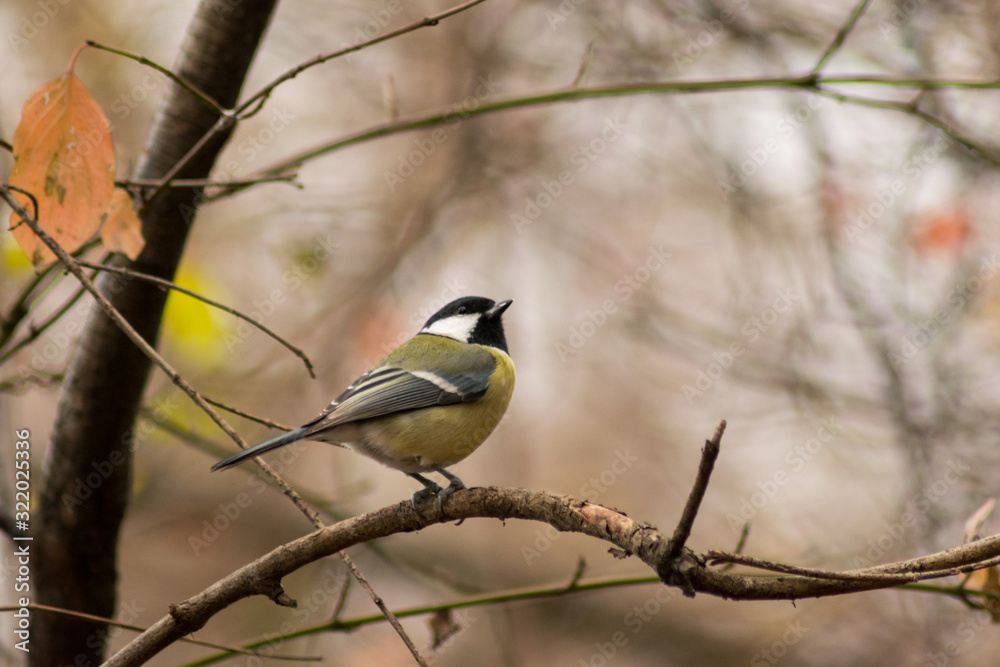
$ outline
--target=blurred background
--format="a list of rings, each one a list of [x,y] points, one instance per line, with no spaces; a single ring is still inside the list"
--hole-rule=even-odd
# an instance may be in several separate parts
[[[362,143],[309,160],[297,172],[302,188],[270,183],[208,203],[200,210],[178,282],[256,317],[311,356],[319,379],[310,380],[301,361],[262,333],[180,294],[171,296],[160,349],[207,396],[289,426],[301,425],[449,299],[469,294],[516,301],[504,318],[519,383],[506,419],[481,449],[454,469],[469,484],[525,487],[587,498],[672,531],[695,474],[702,444],[725,418],[722,453],[689,546],[733,551],[748,522],[747,555],[826,570],[865,567],[959,545],[967,518],[997,491],[998,249],[998,92],[831,83],[840,98],[780,86],[741,91],[619,97],[504,111]],[[473,110],[487,101],[560,89],[657,81],[796,76],[809,72],[851,13],[855,3],[642,1],[623,3],[490,1],[441,23],[306,71],[277,89],[261,112],[241,124],[217,168],[219,181],[249,178],[368,127],[442,110]],[[1000,649],[1000,633],[985,614],[944,596],[896,590],[801,602],[736,603],[647,584],[462,611],[457,634],[433,653],[427,616],[403,621],[418,645],[440,665],[983,665]],[[208,466],[235,447],[161,374],[154,373],[137,435],[134,495],[123,532],[119,621],[145,626],[235,568],[312,529],[287,499],[255,478],[250,466],[210,476]],[[392,609],[438,603],[475,594],[567,584],[584,558],[584,578],[649,576],[639,561],[613,559],[603,543],[524,522],[468,521],[352,549],[350,553]],[[87,38],[171,65],[194,2],[14,2],[1,5],[0,138],[10,141],[30,91],[62,73],[73,50]],[[824,71],[831,74],[989,81],[1000,72],[1000,13],[995,2],[873,2]],[[382,34],[452,6],[441,1],[295,2],[282,2],[244,89],[247,94],[316,55]],[[0,365],[2,502],[12,498],[13,428],[31,428],[39,471],[65,368],[89,304],[83,301],[34,342]],[[316,442],[273,461],[281,474],[334,518],[352,516],[409,498],[417,483],[363,457]],[[121,179],[137,161],[167,80],[133,61],[89,49],[75,68],[112,121]],[[339,559],[330,557],[284,582],[300,609],[281,609],[260,598],[239,602],[209,623],[197,639],[237,644],[330,621],[343,573]],[[328,665],[412,665],[402,642],[384,624],[281,643],[277,654],[320,655]],[[6,231],[1,238],[0,312],[6,313],[34,274]],[[41,322],[77,287],[65,277],[53,285],[30,319]],[[212,651],[178,643],[152,664],[185,664]],[[377,613],[369,599],[353,586],[342,619]],[[234,416],[230,421],[251,444],[276,432]],[[9,584],[15,568],[5,549],[0,574]],[[9,630],[0,657],[17,663]],[[121,631],[113,649],[135,635]]]

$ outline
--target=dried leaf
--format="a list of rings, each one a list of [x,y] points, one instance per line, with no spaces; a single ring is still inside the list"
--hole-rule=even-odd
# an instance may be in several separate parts
[[[37,218],[41,227],[69,252],[74,251],[95,234],[103,221],[112,196],[115,167],[110,124],[100,107],[73,72],[75,54],[68,70],[63,76],[42,86],[32,94],[22,109],[21,121],[14,135],[13,150],[15,161],[9,184],[32,193],[38,202]],[[54,261],[54,255],[15,212],[10,220],[14,237],[36,268]],[[26,195],[14,194],[31,213],[36,211]]]
[[[122,189],[116,189],[113,194],[108,211],[108,215],[101,232],[103,244],[109,250],[123,253],[131,259],[135,260],[144,247],[145,243],[142,233],[141,221],[135,213],[130,195]]]
[[[960,205],[952,209],[941,213],[926,221],[917,232],[914,243],[917,250],[924,253],[935,251],[956,254],[961,252],[971,232],[971,227],[967,210]]]
[[[435,650],[445,643],[451,637],[462,629],[453,619],[449,609],[440,609],[432,616],[428,622],[433,635],[432,645]]]

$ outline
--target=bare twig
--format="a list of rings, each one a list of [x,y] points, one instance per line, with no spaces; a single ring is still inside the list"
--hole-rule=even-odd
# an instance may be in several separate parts
[[[1000,165],[1000,156],[991,149],[961,133],[958,129],[941,119],[918,108],[914,102],[903,102],[875,99],[823,89],[818,89],[818,94],[843,102],[867,107],[901,112],[914,117],[940,130],[958,143],[995,165]]]
[[[2,364],[16,353],[36,340],[48,329],[66,314],[87,291],[81,287],[54,313],[39,325],[31,324],[29,333],[25,335],[22,339],[14,343],[6,350],[0,350],[0,364]]]
[[[191,148],[182,158],[167,171],[148,198],[139,213],[140,218],[151,201],[155,200],[172,182],[176,176],[190,161],[212,138],[236,125],[240,119],[250,117],[259,111],[276,87],[285,82],[292,79],[305,70],[334,58],[349,54],[398,36],[424,27],[435,26],[442,20],[479,4],[486,0],[470,0],[470,1],[435,15],[426,18],[394,31],[389,32],[362,43],[320,56],[299,65],[280,76],[242,103],[232,111],[219,111],[220,118]]]
[[[147,274],[124,268],[98,264],[81,261],[76,261],[79,265],[99,271],[106,271],[140,279],[189,296],[230,314],[249,323],[271,337],[302,360],[312,378],[316,378],[312,363],[301,349],[294,346],[272,330],[261,323],[233,308],[188,289],[180,286],[173,282]]]
[[[706,555],[710,564],[725,563],[736,563],[764,570],[816,580],[878,582],[888,586],[928,578],[937,578],[961,574],[997,565],[1000,561],[1000,535],[987,539],[993,542],[986,546],[987,553],[997,553],[991,557],[982,559],[981,554],[960,547],[921,558],[864,569],[845,571],[828,571],[777,563],[755,558],[710,550]]]
[[[810,91],[851,103],[878,106],[878,102],[870,103],[864,99],[831,91],[823,86],[846,84],[880,85],[919,90],[950,88],[973,90],[992,90],[1000,88],[1000,81],[987,81],[898,78],[864,75],[838,75],[820,76],[810,73],[802,76],[768,77],[695,81],[658,81],[585,88],[573,87],[526,96],[513,97],[482,104],[474,109],[458,108],[451,106],[418,116],[380,124],[356,132],[298,153],[258,172],[262,175],[280,173],[325,155],[351,146],[387,136],[459,122],[470,118],[503,111],[585,100],[652,94],[708,93],[775,88]],[[884,103],[881,107],[900,110],[900,104]],[[930,123],[930,117],[920,112],[913,111],[920,118]],[[218,196],[231,195],[239,189],[233,188]]]
[[[239,186],[244,188],[265,183],[286,183],[298,189],[304,189],[304,185],[296,181],[298,175],[295,171],[258,178],[244,179],[235,179],[224,181],[209,179],[176,179],[170,185],[175,188],[194,188],[217,187],[224,190],[230,187]],[[158,179],[133,179],[129,180],[114,181],[116,185],[123,188],[144,188],[157,187],[161,184]]]
[[[216,407],[231,413],[262,425],[287,431],[293,428],[264,418],[258,417],[217,400],[209,397],[205,397],[209,403]]]
[[[60,373],[38,373],[26,373],[19,375],[0,381],[0,393],[14,393],[29,385],[44,387],[60,382],[64,379],[64,374]]]
[[[339,622],[341,614],[346,605],[350,589],[350,586],[352,579],[348,577],[345,577],[331,616],[331,623],[335,624]],[[378,618],[385,618],[385,616],[380,614]]]
[[[320,55],[310,60],[304,62],[279,76],[246,100],[236,110],[236,114],[242,116],[250,107],[267,99],[279,85],[296,77],[306,70],[336,58],[341,57],[422,28],[436,26],[440,21],[462,12],[484,2],[486,0],[471,0],[434,15],[429,16],[400,28],[377,36],[369,40],[325,54]]]
[[[346,552],[342,549],[338,554],[347,567],[381,612],[404,642],[418,664],[423,667],[427,667],[428,663],[421,655],[415,644],[402,627],[399,621],[391,610],[386,606],[384,601],[374,590]]]
[[[172,81],[198,98],[220,115],[227,115],[227,110],[214,99],[183,78],[168,69],[145,57],[122,50],[103,45],[92,40],[87,40],[86,45],[90,47],[105,51],[136,61],[157,71],[166,76]]]
[[[746,522],[743,526],[740,536],[733,554],[739,555],[743,552],[749,535],[750,527],[750,523]],[[733,563],[729,563],[722,569],[727,571],[736,565]]]
[[[496,592],[464,598],[456,601],[411,607],[393,611],[398,618],[408,618],[482,606],[505,604],[519,601],[548,599],[612,588],[640,585],[661,584],[660,580],[654,576],[645,577],[608,577],[581,581],[572,587],[562,584],[551,586],[524,588]],[[330,623],[313,626],[282,635],[279,640],[283,642],[327,632],[349,632],[369,625],[385,622],[385,617],[379,613],[339,620],[336,615]],[[274,642],[273,637],[245,645],[245,649],[256,649]],[[222,654],[215,656],[210,656],[198,664],[204,665],[221,660],[227,655]]]
[[[817,75],[826,65],[835,54],[839,51],[847,37],[854,28],[861,16],[867,8],[871,0],[860,0],[845,24],[840,28],[831,43],[824,52],[813,68],[812,72]]]
[[[679,556],[689,537],[702,500],[707,489],[715,462],[719,455],[721,439],[726,427],[726,420],[720,422],[711,440],[706,440],[696,478],[679,521],[669,542],[666,559],[673,559]]]
[[[234,654],[253,655],[262,655],[267,658],[278,660],[315,662],[323,660],[321,656],[288,656],[269,654],[262,654],[252,649],[246,649],[198,640],[188,637],[179,638],[179,641],[186,643],[224,651]],[[116,620],[86,613],[42,604],[32,603],[25,607],[31,611],[39,611],[56,613],[99,622],[112,626],[141,633],[145,628]],[[0,612],[13,612],[23,608],[18,606],[1,606]]]

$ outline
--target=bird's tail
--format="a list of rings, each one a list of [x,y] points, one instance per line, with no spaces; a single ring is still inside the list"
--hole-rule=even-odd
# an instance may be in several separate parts
[[[220,461],[211,467],[211,471],[215,471],[227,468],[248,459],[299,440],[306,436],[306,428],[297,428],[277,437],[244,450],[234,455]]]

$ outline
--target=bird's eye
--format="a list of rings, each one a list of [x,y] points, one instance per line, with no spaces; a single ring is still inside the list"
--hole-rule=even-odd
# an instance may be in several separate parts
[[[458,315],[459,314],[465,314],[468,312],[468,308],[465,306],[460,306],[457,310]]]

